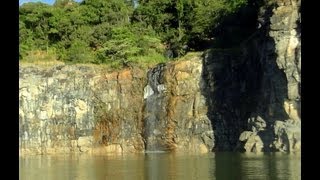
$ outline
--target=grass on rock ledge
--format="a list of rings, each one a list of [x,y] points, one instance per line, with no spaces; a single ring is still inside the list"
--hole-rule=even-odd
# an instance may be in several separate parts
[[[19,66],[37,66],[50,68],[50,67],[58,65],[74,65],[95,66],[102,67],[111,70],[119,70],[130,67],[136,67],[144,69],[152,68],[158,64],[173,61],[179,61],[190,60],[196,58],[200,58],[203,52],[189,52],[185,55],[178,58],[171,59],[165,58],[162,54],[156,53],[140,56],[130,57],[126,65],[121,61],[117,60],[111,61],[107,61],[104,63],[99,64],[88,61],[83,63],[79,62],[69,62],[61,61],[57,60],[55,54],[51,52],[39,51],[33,51],[28,54],[25,58],[19,61]]]

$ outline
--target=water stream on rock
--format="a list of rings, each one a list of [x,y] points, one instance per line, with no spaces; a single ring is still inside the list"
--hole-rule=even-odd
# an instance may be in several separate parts
[[[163,148],[158,139],[161,134],[161,122],[163,117],[163,109],[161,109],[163,101],[162,94],[165,89],[162,83],[162,77],[163,69],[165,66],[164,64],[156,67],[150,70],[147,75],[148,79],[148,83],[144,90],[145,107],[144,112],[145,113],[144,120],[144,126],[145,148],[146,152],[152,152],[163,151]]]

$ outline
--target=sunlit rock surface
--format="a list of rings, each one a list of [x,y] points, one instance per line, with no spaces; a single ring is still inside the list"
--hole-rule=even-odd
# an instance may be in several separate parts
[[[134,68],[115,71],[110,71],[102,67],[90,65],[58,65],[47,67],[20,64],[19,74],[19,154],[82,153],[125,153],[159,151],[172,151],[202,153],[213,151],[245,151],[250,152],[273,151],[293,152],[301,150],[301,137],[300,96],[301,76],[300,1],[294,0],[278,0],[272,5],[261,7],[259,17],[265,23],[260,26],[255,35],[238,49],[220,50],[207,50],[201,57],[197,56],[181,61],[174,61],[148,69]]]
[[[201,93],[201,80],[202,62],[200,57],[189,61],[176,62],[160,65],[148,71],[139,69],[122,70],[118,72],[109,72],[101,67],[78,65],[60,65],[46,68],[42,67],[21,65],[20,69],[19,114],[19,141],[21,154],[35,154],[81,152],[106,153],[155,151],[170,151],[207,152],[212,150],[214,141],[211,123],[207,116],[207,108],[204,97]]]

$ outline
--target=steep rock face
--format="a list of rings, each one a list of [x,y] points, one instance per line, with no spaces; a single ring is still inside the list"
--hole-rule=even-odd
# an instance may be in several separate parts
[[[110,153],[157,151],[185,151],[190,152],[229,151],[237,150],[250,152],[269,151],[299,151],[301,143],[300,92],[301,53],[300,48],[300,0],[278,0],[261,8],[257,30],[240,48],[224,50],[210,50],[204,53],[202,57],[196,57],[192,59],[161,64],[147,71],[137,68],[111,72],[101,67],[78,65],[59,65],[47,68],[35,66],[20,66],[19,73],[19,154],[38,154],[80,152],[95,153]]]
[[[100,67],[75,65],[71,66],[62,65],[46,68],[27,66],[20,66],[19,95],[19,136],[20,154],[43,154],[76,152],[99,153],[110,153],[157,151],[184,151],[200,153],[211,151],[214,142],[212,127],[207,116],[207,109],[204,98],[201,94],[201,76],[202,66],[201,59],[197,58],[189,61],[174,62],[157,66],[147,72],[137,68],[115,72],[110,72]]]
[[[270,151],[299,151],[301,143],[300,92],[301,53],[300,46],[300,1],[293,0],[291,1],[275,1],[261,8],[259,18],[260,24],[257,30],[239,49],[219,50],[206,52],[203,61],[204,69],[203,78],[206,84],[204,94],[206,98],[209,110],[208,115],[214,127],[215,137],[215,151],[221,151],[242,150],[251,152]]]
[[[101,68],[85,66],[68,66],[60,65],[50,68],[32,67],[20,67],[19,94],[19,136],[20,154],[27,154],[34,153],[39,154],[73,152],[89,152],[93,151],[100,152],[132,152],[144,150],[144,144],[142,140],[142,129],[143,125],[142,120],[143,95],[141,92],[145,79],[144,72],[138,69],[134,71],[128,70],[109,73]]]
[[[161,150],[171,150],[193,152],[209,152],[213,147],[214,140],[211,122],[207,116],[207,108],[205,98],[201,93],[205,85],[201,83],[202,63],[200,58],[194,58],[196,59],[186,61],[176,62],[160,65],[152,69],[148,73],[148,78],[149,82],[145,88],[145,114],[144,119],[145,125],[146,151]]]
[[[208,116],[212,123],[215,135],[215,151],[232,151],[236,148],[240,134],[247,129],[247,120],[250,114],[254,109],[256,102],[256,98],[259,79],[257,75],[259,72],[253,63],[247,60],[240,50],[212,50],[205,52],[203,60],[203,83],[206,84],[202,93],[205,97],[208,108]]]
[[[282,3],[277,2],[278,6],[274,11],[274,15],[271,17],[270,36],[274,39],[276,46],[276,52],[278,56],[276,61],[279,69],[283,70],[286,76],[287,84],[287,96],[282,105],[288,117],[285,119],[277,119],[274,125],[275,141],[273,142],[274,148],[283,151],[299,151],[301,146],[301,99],[300,95],[301,85],[301,28],[300,30],[301,23],[300,10],[301,0],[293,0],[289,1],[285,1]]]
[[[296,151],[300,151],[301,141],[301,120],[300,113],[301,99],[300,95],[301,73],[301,49],[300,26],[301,22],[300,15],[300,0],[283,0],[281,1],[275,1],[271,6],[261,10],[262,15],[266,23],[265,29],[267,38],[262,42],[262,46],[257,46],[260,50],[260,63],[262,67],[261,84],[256,111],[253,114],[253,118],[249,119],[249,123],[255,136],[259,136],[262,141],[256,144],[264,147],[261,149],[255,148],[256,151],[267,150],[284,151],[289,152]],[[246,151],[252,151],[255,144],[250,141],[249,137],[246,143]],[[257,128],[262,122],[265,124],[265,128]]]

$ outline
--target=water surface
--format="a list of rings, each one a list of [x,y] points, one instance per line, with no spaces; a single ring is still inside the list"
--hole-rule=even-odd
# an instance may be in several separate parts
[[[32,156],[20,157],[19,162],[19,175],[21,180],[110,180],[205,180],[212,180],[217,179],[225,180],[229,179],[240,180],[301,180],[301,167],[300,154],[268,153],[269,154],[225,153],[213,153],[198,155],[167,153],[160,153],[135,154],[125,155],[108,155],[104,156],[88,155],[70,155]]]

